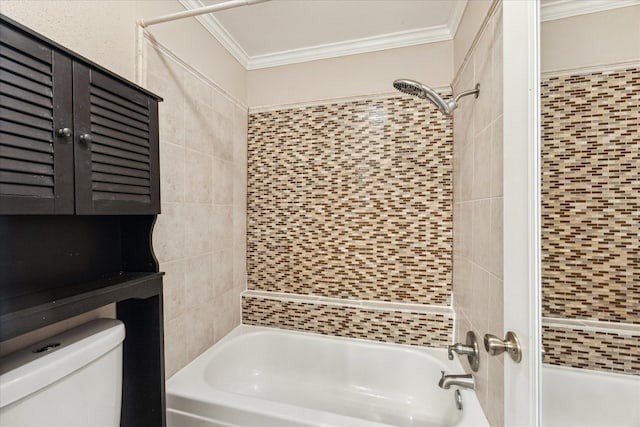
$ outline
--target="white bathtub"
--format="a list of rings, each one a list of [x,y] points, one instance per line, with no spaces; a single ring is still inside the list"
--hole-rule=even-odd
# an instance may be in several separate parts
[[[170,379],[167,383],[167,427],[220,426],[258,426],[262,427],[313,426],[365,426],[489,427],[473,391],[462,390],[463,410],[455,408],[454,389],[442,390],[437,385],[441,370],[456,374],[463,372],[458,363],[447,361],[445,350],[408,348],[403,346],[241,325]]]
[[[542,374],[542,427],[640,427],[640,377],[627,375],[604,373],[580,369],[543,365]]]

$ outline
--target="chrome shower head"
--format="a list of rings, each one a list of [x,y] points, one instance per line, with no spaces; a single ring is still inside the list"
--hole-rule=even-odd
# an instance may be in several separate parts
[[[453,111],[440,95],[436,93],[433,89],[417,81],[406,79],[397,79],[393,84],[396,89],[404,93],[424,99],[428,99],[436,105],[445,115],[449,115]]]
[[[393,82],[393,86],[398,90],[404,93],[423,99],[428,99],[435,104],[440,111],[449,117],[457,107],[458,105],[457,101],[462,97],[472,94],[476,94],[476,99],[479,93],[479,84],[472,90],[463,92],[458,95],[451,101],[447,102],[435,91],[431,88],[419,82],[408,79],[398,79]]]

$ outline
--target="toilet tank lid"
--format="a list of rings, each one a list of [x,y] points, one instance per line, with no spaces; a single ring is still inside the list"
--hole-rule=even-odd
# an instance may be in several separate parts
[[[89,364],[119,345],[125,337],[125,329],[123,323],[115,319],[97,319],[41,341],[33,345],[0,358],[0,409],[26,396],[39,390]]]

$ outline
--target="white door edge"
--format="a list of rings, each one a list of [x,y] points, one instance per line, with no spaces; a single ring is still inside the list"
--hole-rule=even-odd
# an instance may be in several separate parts
[[[505,356],[504,415],[506,427],[540,427],[540,407],[539,403],[541,342],[540,230],[540,171],[539,162],[540,144],[539,33],[539,3],[535,0],[505,0],[503,4],[504,112],[504,321],[505,331],[514,331],[519,338],[523,348],[522,361],[518,364]]]

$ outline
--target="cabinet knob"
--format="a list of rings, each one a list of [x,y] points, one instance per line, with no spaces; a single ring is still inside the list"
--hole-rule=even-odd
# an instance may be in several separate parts
[[[88,145],[89,144],[92,142],[92,138],[90,134],[86,133],[85,134],[81,134],[79,138],[80,142],[81,142]]]
[[[58,129],[57,134],[60,137],[70,137],[72,134],[72,132],[70,128],[64,127],[66,128],[62,128]]]

